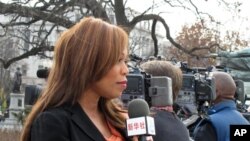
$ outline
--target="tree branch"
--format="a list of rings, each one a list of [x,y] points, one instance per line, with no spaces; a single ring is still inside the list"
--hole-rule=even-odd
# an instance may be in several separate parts
[[[34,48],[33,48],[25,53],[21,55],[10,59],[6,61],[5,59],[1,58],[0,57],[0,62],[2,62],[4,68],[6,69],[13,63],[19,60],[21,60],[33,55],[35,55],[42,51],[53,51],[52,48],[54,47],[48,46],[42,46],[44,47]]]
[[[68,28],[75,24],[74,23],[68,20],[52,14],[53,13],[48,13],[41,11],[38,9],[30,7],[24,6],[19,5],[7,4],[0,2],[0,14],[18,14],[19,16],[26,17],[31,17],[35,19],[38,19],[51,22],[54,23],[58,23],[58,25]]]
[[[157,20],[154,19],[153,22],[151,32],[151,36],[153,40],[154,44],[154,48],[155,52],[154,51],[154,56],[157,57],[158,53],[158,41],[155,34],[155,31]]]

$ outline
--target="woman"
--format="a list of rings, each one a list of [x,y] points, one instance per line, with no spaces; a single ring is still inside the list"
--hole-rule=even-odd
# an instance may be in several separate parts
[[[126,63],[128,54],[128,38],[127,34],[122,28],[108,23],[96,18],[90,17],[86,17],[71,28],[64,32],[57,42],[54,53],[54,62],[49,75],[46,88],[41,96],[33,107],[31,112],[27,118],[22,132],[21,141],[109,141],[120,141],[129,140],[125,135],[125,119],[123,111],[111,100],[120,96],[126,87],[128,70]]]

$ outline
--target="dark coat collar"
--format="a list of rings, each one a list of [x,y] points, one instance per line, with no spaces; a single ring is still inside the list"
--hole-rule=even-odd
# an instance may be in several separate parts
[[[94,140],[105,140],[103,136],[100,132],[96,127],[94,124],[89,118],[81,107],[78,103],[74,105],[69,108],[69,110],[72,114],[71,119],[72,117],[73,122],[82,130],[91,138]]]

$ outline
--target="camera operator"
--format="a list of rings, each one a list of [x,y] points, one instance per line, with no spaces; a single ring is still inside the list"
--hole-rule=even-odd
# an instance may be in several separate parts
[[[236,92],[236,86],[232,77],[228,74],[224,72],[213,72],[213,75],[215,79],[216,93],[216,97],[214,101],[213,99],[213,104],[208,110],[208,118],[205,118],[199,122],[194,131],[194,140],[197,141],[228,141],[230,137],[229,130],[230,132],[229,128],[231,124],[249,124],[249,123],[242,115],[238,110],[237,112],[236,104],[234,100],[235,90]]]
[[[152,138],[156,141],[165,141],[169,139],[171,140],[178,141],[186,141],[190,140],[189,135],[188,129],[186,127],[179,118],[178,118],[173,109],[173,104],[168,104],[170,105],[165,105],[160,107],[152,105],[151,108],[155,121],[156,135]],[[180,90],[182,85],[182,71],[171,63],[166,61],[154,60],[142,64],[141,66],[144,71],[149,74],[153,76],[166,76],[172,79],[172,91],[173,95],[172,96],[173,100],[170,101],[175,101]]]
[[[36,85],[27,85],[25,88],[25,100],[24,102],[27,107],[27,105],[31,106],[34,105],[37,100],[40,96],[42,92],[43,88],[44,90],[44,86],[43,84],[40,84]],[[49,70],[51,69],[47,68],[43,68],[45,69],[41,69],[37,70],[37,74],[36,72],[38,78],[41,78],[45,80],[45,84],[46,86],[48,76],[49,74]]]

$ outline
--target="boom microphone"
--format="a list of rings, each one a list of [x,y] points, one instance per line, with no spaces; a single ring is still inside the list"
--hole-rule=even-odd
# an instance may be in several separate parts
[[[155,127],[154,120],[152,117],[148,116],[150,112],[149,109],[148,103],[145,100],[137,98],[138,99],[134,99],[128,103],[128,111],[129,119],[126,120],[126,124],[127,134],[129,136],[139,136],[139,141],[143,141],[146,140],[146,136],[156,135],[155,134]]]

